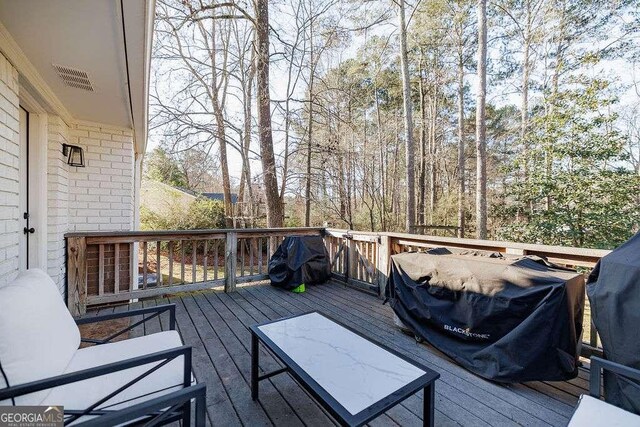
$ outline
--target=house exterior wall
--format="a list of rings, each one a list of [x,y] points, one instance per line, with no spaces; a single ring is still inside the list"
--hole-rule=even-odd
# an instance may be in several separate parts
[[[59,117],[50,115],[48,134],[49,152],[48,163],[48,207],[49,213],[48,272],[57,284],[63,295],[65,290],[66,276],[64,234],[68,232],[97,231],[112,231],[131,230],[134,224],[133,163],[133,135],[131,130],[115,128],[102,124],[75,123],[70,126],[66,125]],[[77,145],[83,148],[85,157],[85,168],[68,166],[62,152],[62,143]]]
[[[30,148],[46,150],[42,178],[46,183],[46,205],[41,207],[46,218],[46,258],[39,267],[44,268],[53,279],[64,297],[66,274],[64,233],[76,231],[108,231],[133,229],[135,204],[134,189],[134,142],[133,131],[102,124],[76,122],[70,123],[53,114],[39,113],[38,117],[44,120],[44,137],[30,142]],[[18,274],[20,267],[20,241],[23,237],[21,230],[23,223],[19,213],[20,189],[20,157],[19,112],[21,97],[18,72],[0,53],[0,285],[11,281]],[[63,143],[81,146],[84,150],[86,167],[78,168],[67,165],[62,149]]]
[[[19,155],[20,151],[19,134],[19,121],[18,74],[14,67],[6,60],[4,56],[0,55],[0,286],[11,280],[17,275],[19,267],[19,243],[20,233],[18,216],[19,212]]]
[[[129,130],[115,128],[97,124],[78,124],[71,130],[72,144],[82,146],[85,151],[85,168],[71,168],[70,176],[69,205],[70,231],[106,231],[131,230],[133,226],[134,199],[133,195],[134,163],[133,133]]]

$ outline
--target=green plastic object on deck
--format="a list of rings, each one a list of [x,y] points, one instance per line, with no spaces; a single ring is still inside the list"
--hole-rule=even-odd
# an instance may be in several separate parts
[[[305,285],[303,282],[302,284],[295,288],[291,290],[292,292],[297,293],[301,293],[305,292]]]

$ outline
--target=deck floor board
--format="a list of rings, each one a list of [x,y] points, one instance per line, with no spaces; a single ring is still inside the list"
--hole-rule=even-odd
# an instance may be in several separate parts
[[[566,424],[573,409],[573,404],[567,407],[566,402],[558,401],[556,391],[543,383],[513,384],[509,385],[493,383],[488,381],[478,382],[478,377],[465,370],[456,364],[448,357],[432,347],[424,345],[433,355],[428,355],[423,353],[415,354],[419,357],[430,359],[432,364],[466,381],[459,383],[455,378],[451,384],[458,384],[461,391],[476,390],[473,395],[485,402],[492,402],[492,408],[495,401],[492,396],[487,399],[486,391],[491,396],[495,395],[499,400],[503,400],[537,418],[541,418],[545,424],[559,425]],[[348,288],[342,284],[327,288],[329,293],[335,293],[345,300],[343,307],[350,311],[357,312],[353,304],[355,300],[366,303],[365,310],[362,314],[362,320],[373,317],[373,322],[386,325],[385,329],[393,336],[397,330],[394,325],[391,309],[387,306],[383,306],[379,300],[363,293],[345,292]],[[512,413],[512,408],[506,415],[513,419],[522,419],[521,415]],[[548,390],[549,394],[539,393],[531,388],[542,387]],[[518,397],[522,397],[532,402],[524,401]],[[323,292],[320,298],[326,298]],[[500,403],[497,408],[504,407]],[[480,393],[475,388],[481,388]],[[535,421],[531,419],[529,423]]]
[[[331,315],[338,316],[341,310],[349,313],[348,318],[354,313],[353,326],[373,334],[375,338],[405,353],[409,352],[413,357],[429,366],[433,366],[441,375],[441,382],[446,383],[448,387],[441,388],[442,393],[448,398],[467,408],[472,409],[474,413],[483,413],[483,419],[493,425],[508,425],[519,419],[525,425],[549,425],[545,421],[537,418],[535,413],[528,413],[517,406],[508,404],[503,398],[512,396],[498,396],[490,385],[469,380],[477,377],[445,359],[442,354],[425,351],[426,346],[416,344],[412,338],[398,333],[392,323],[391,310],[388,306],[383,306],[379,300],[373,299],[374,305],[366,312],[355,309],[355,305],[348,298],[352,292],[343,292],[340,298],[334,299],[326,296],[327,292],[320,293],[315,290],[306,296],[331,310]],[[326,305],[330,303],[338,309]],[[338,284],[335,288],[342,287],[348,289]],[[386,317],[387,322],[380,321]]]
[[[515,425],[514,419],[525,414],[523,413],[510,414],[500,410],[503,402],[492,397],[479,388],[474,388],[472,384],[464,383],[461,379],[433,363],[436,361],[442,365],[442,359],[432,355],[433,359],[425,358],[426,354],[412,338],[400,333],[393,327],[385,328],[378,319],[374,310],[366,314],[355,309],[355,305],[348,300],[346,295],[341,299],[331,299],[323,289],[321,294],[319,289],[314,289],[300,297],[287,294],[286,298],[301,300],[307,300],[307,311],[317,306],[328,315],[338,318],[350,326],[395,349],[409,355],[416,360],[432,367],[441,374],[441,379],[436,387],[436,394],[440,396],[440,400],[448,400],[453,402],[458,408],[463,407],[472,413],[483,413],[482,419],[491,425]],[[529,418],[524,424],[529,425],[549,425],[545,423],[537,423],[535,418]],[[382,307],[381,301],[374,298],[375,303],[385,310],[391,310],[387,307]],[[475,394],[479,394],[482,399],[475,398]],[[507,408],[517,412],[517,408]]]
[[[240,285],[235,293],[226,293],[218,289],[147,300],[128,305],[130,309],[171,302],[176,304],[177,327],[185,343],[193,347],[193,369],[196,380],[207,384],[207,422],[216,426],[323,426],[336,424],[329,414],[289,375],[282,374],[260,382],[260,401],[252,402],[250,395],[250,326],[265,321],[310,311],[318,311],[334,317],[376,341],[381,342],[439,372],[441,376],[436,385],[436,426],[547,426],[566,425],[580,394],[588,388],[588,369],[581,369],[578,378],[565,382],[540,382],[506,385],[485,380],[464,369],[429,345],[419,343],[395,327],[391,308],[376,297],[337,283],[330,284],[308,288],[305,294],[293,294],[262,284]],[[422,392],[419,392],[370,423],[371,426],[422,426]],[[130,334],[134,336],[167,330],[169,318],[161,317],[136,328]],[[266,372],[281,367],[281,363],[261,345],[260,368]]]

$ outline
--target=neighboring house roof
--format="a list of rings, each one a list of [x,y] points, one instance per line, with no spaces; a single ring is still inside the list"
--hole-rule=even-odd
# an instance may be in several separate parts
[[[199,193],[203,196],[212,200],[224,201],[224,194],[222,193]],[[231,195],[231,203],[233,204],[237,204],[238,200],[238,198],[237,194],[233,193]]]
[[[0,50],[18,71],[28,86],[35,88],[45,109],[59,115],[67,124],[78,121],[94,122],[133,130],[135,137],[135,151],[140,154],[144,153],[147,139],[149,78],[155,9],[155,0],[127,0],[123,2],[108,0],[79,1],[75,0],[31,0],[27,1],[0,1]],[[87,77],[89,84],[77,85],[77,76]],[[74,74],[76,70],[87,75]],[[71,76],[65,80],[64,75]]]
[[[224,193],[204,192],[199,192],[184,188],[180,187],[175,187],[175,189],[186,193],[196,197],[203,197],[207,198],[211,200],[224,201]],[[235,193],[231,193],[231,204],[237,204],[238,200],[238,195]]]
[[[141,206],[157,211],[178,205],[182,205],[186,207],[193,201],[200,197],[205,197],[211,200],[223,201],[224,197],[223,193],[200,193],[188,189],[171,186],[160,182],[147,179],[143,179],[141,185],[140,200]],[[238,200],[237,194],[232,193],[231,198],[232,204],[236,204]]]

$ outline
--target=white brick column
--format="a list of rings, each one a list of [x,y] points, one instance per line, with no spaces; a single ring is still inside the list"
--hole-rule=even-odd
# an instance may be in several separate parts
[[[69,225],[69,167],[62,152],[62,143],[69,143],[69,127],[59,116],[49,115],[48,120],[48,148],[47,171],[47,200],[48,233],[47,243],[48,249],[47,272],[57,284],[63,296],[66,273],[65,268],[65,247],[64,234],[68,231]]]
[[[2,54],[0,54],[0,285],[11,280],[17,275],[19,267],[19,241],[20,237],[19,216],[19,155],[20,151],[19,132],[19,122],[18,73]]]

